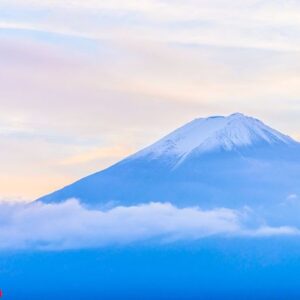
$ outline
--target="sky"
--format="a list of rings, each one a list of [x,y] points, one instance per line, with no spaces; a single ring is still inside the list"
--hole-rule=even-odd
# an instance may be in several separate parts
[[[300,2],[295,0],[245,0],[241,1],[209,0],[130,0],[112,0],[108,1],[92,0],[0,0],[0,144],[1,150],[0,199],[13,200],[31,200],[57,189],[93,172],[99,171],[126,156],[150,144],[170,131],[195,118],[213,115],[226,115],[235,112],[241,112],[261,119],[271,126],[295,138],[300,140]]]

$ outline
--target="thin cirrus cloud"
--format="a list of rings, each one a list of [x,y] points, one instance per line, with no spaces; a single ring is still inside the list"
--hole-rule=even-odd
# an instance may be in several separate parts
[[[15,1],[3,1],[1,5],[3,10],[24,10],[29,13],[29,17],[23,16],[24,26],[19,22],[20,28],[43,28],[48,31],[85,36],[91,38],[127,37],[148,38],[152,40],[156,40],[183,43],[194,43],[216,45],[284,50],[299,50],[299,41],[296,37],[299,23],[298,15],[300,8],[296,1],[261,1],[251,0],[240,3],[220,0],[208,1],[160,1],[156,0],[138,1],[70,1],[66,2],[56,1],[25,1],[13,0]],[[15,28],[14,20],[9,20]],[[39,17],[44,13],[46,18]]]
[[[114,159],[115,161],[120,157],[124,157],[128,156],[134,152],[133,148],[126,148],[126,145],[116,145],[112,147],[102,147],[98,149],[92,149],[86,152],[83,152],[73,156],[69,157],[61,162],[62,165],[67,165],[82,164],[92,162],[94,162],[102,158],[106,158],[110,157]],[[112,163],[114,162],[113,160]]]
[[[245,216],[245,211],[240,211],[221,208],[210,210],[202,210],[197,207],[178,208],[168,203],[151,203],[128,207],[116,207],[110,210],[88,209],[84,207],[76,200],[69,200],[60,204],[45,204],[41,203],[27,204],[14,204],[2,203],[0,213],[0,250],[15,249],[56,250],[94,248],[125,245],[141,242],[148,242],[160,244],[171,243],[179,241],[192,241],[210,237],[234,237],[254,238],[276,236],[298,236],[300,232],[296,227],[282,226],[274,227],[265,225],[249,228],[243,224],[246,218],[249,225],[249,217]]]

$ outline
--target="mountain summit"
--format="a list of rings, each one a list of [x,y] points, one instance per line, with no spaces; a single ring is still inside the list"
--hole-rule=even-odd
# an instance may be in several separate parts
[[[281,203],[291,195],[300,195],[300,144],[291,138],[275,130],[256,119],[239,113],[226,116],[217,116],[196,119],[174,131],[154,144],[102,171],[84,178],[58,191],[38,199],[44,202],[59,202],[72,198],[77,198],[88,205],[101,205],[105,206],[126,205],[133,205],[152,201],[169,202],[179,205],[199,205],[203,207],[213,207],[220,206],[233,207],[249,204],[255,204],[260,205],[266,202]]]
[[[296,143],[293,139],[277,131],[266,125],[257,119],[246,116],[240,113],[234,113],[227,117],[221,116],[214,116],[206,118],[202,118],[196,119],[189,123],[181,127],[147,148],[137,153],[132,157],[145,156],[151,156],[155,158],[172,155],[184,159],[195,151],[199,153],[217,150],[227,150],[225,151],[235,150],[244,147],[263,145],[276,145],[283,144],[288,145]]]

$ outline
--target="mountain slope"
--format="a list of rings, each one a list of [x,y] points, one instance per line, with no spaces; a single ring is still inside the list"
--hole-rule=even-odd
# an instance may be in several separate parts
[[[45,202],[59,202],[71,198],[77,198],[89,205],[102,205],[106,206],[123,205],[130,205],[152,201],[171,202],[177,205],[199,205],[203,207],[223,206],[234,207],[247,204],[256,205],[263,203],[281,203],[291,195],[300,195],[300,144],[289,137],[267,126],[259,120],[237,113],[226,117],[221,116],[197,119],[176,130],[159,141],[105,170],[82,179],[75,183],[40,199]]]

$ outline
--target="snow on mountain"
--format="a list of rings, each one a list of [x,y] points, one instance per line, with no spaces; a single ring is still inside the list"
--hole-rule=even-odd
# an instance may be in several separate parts
[[[155,158],[166,155],[174,155],[178,157],[184,158],[195,150],[199,152],[203,152],[217,149],[221,149],[229,151],[240,147],[253,145],[261,143],[270,144],[292,144],[296,142],[293,139],[269,127],[257,119],[246,116],[240,113],[235,113],[227,117],[221,116],[216,116],[196,119],[171,133],[154,144],[137,153],[132,157],[147,156],[149,155]]]
[[[289,137],[269,127],[257,119],[237,113],[226,117],[220,116],[197,119],[176,130],[152,145],[104,170],[86,177],[74,183],[40,199],[44,202],[60,202],[72,198],[76,198],[89,205],[135,205],[154,201],[169,202],[179,205],[199,205],[203,207],[235,207],[248,204],[260,206],[264,203],[282,203],[290,195],[300,195],[300,144]]]

